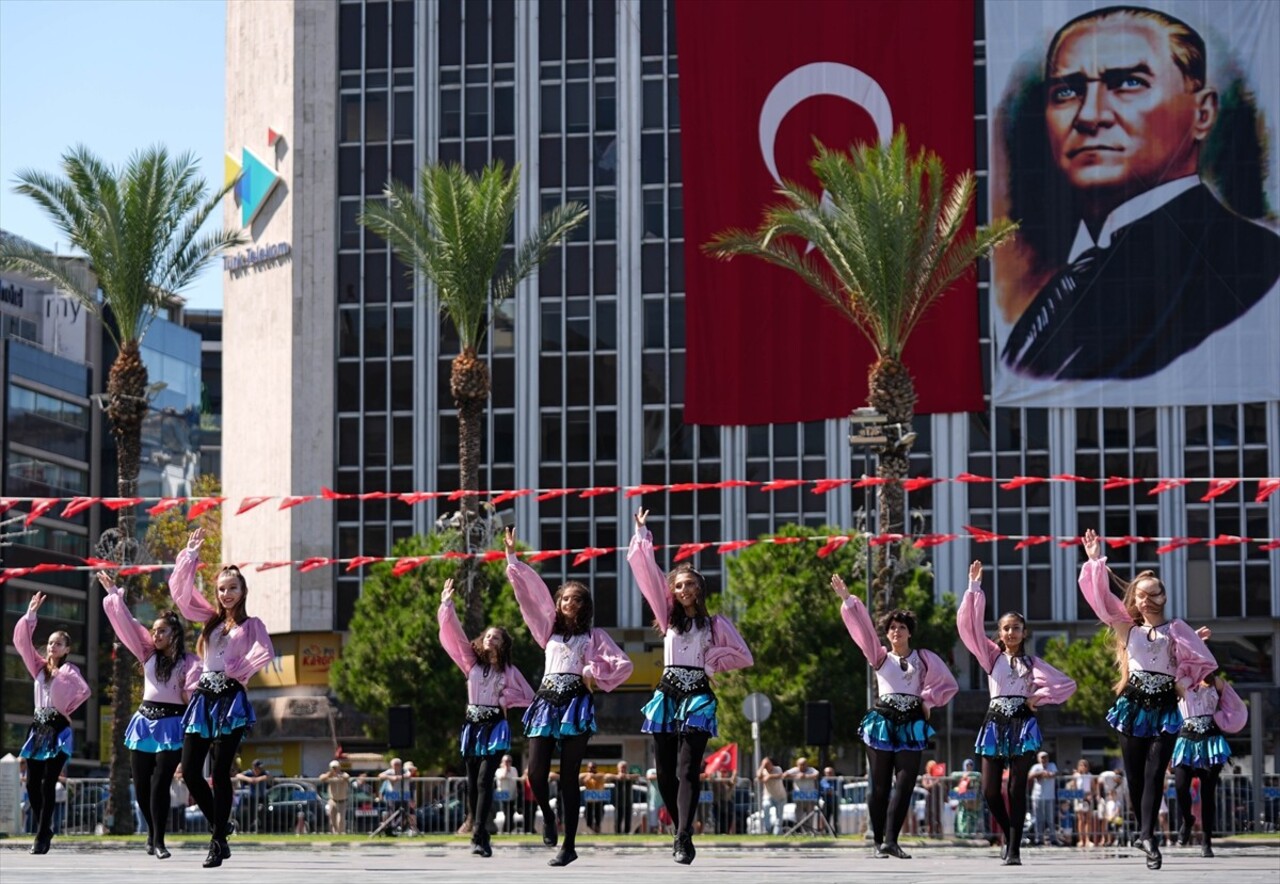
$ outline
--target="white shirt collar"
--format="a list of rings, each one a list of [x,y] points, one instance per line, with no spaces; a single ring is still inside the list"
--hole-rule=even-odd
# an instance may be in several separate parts
[[[1124,202],[1109,214],[1095,243],[1083,221],[1079,225],[1067,262],[1072,264],[1087,250],[1095,247],[1103,249],[1109,248],[1116,232],[1155,211],[1200,183],[1199,175],[1190,175],[1178,179],[1174,179],[1142,193]]]

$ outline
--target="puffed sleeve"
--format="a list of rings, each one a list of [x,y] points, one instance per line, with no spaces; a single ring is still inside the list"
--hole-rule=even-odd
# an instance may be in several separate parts
[[[183,681],[183,699],[188,701],[197,688],[203,669],[200,659],[194,653],[187,653],[185,659],[185,667]]]
[[[754,662],[753,655],[731,621],[721,615],[715,615],[711,620],[712,642],[704,654],[705,668],[708,673],[715,673],[751,667]]]
[[[449,600],[440,604],[438,611],[439,636],[442,645],[451,658],[464,674],[468,674],[476,663],[476,657],[470,643],[467,639],[456,613],[453,601]]]
[[[512,554],[508,554],[507,576],[514,590],[524,620],[539,646],[545,648],[552,635],[555,619],[555,606],[548,587],[535,570]]]
[[[1230,684],[1225,684],[1223,690],[1219,694],[1219,702],[1213,716],[1215,722],[1224,733],[1238,733],[1244,728],[1248,720],[1248,708]]]
[[[239,626],[248,631],[249,648],[244,654],[236,659],[228,661],[226,669],[228,676],[244,683],[273,660],[275,655],[270,635],[264,624],[259,618],[251,617]]]
[[[630,659],[602,628],[593,628],[591,635],[591,640],[585,655],[586,662],[583,668],[583,677],[593,679],[601,690],[608,692],[622,684],[630,677],[634,666]]]
[[[195,588],[195,573],[199,563],[198,550],[188,547],[179,552],[169,582],[170,591],[175,604],[186,619],[195,623],[203,623],[215,614],[216,610]]]
[[[121,641],[136,658],[144,663],[155,653],[154,645],[149,631],[131,615],[126,603],[124,588],[116,587],[104,596],[103,601],[104,612]]]
[[[841,616],[853,640],[861,650],[873,669],[879,669],[886,656],[886,651],[880,642],[873,624],[864,604],[855,595],[850,595],[841,605]]]
[[[983,671],[989,674],[995,661],[1000,653],[999,646],[989,639],[985,631],[985,595],[979,583],[971,582],[963,597],[956,614],[957,628],[962,641],[971,654],[977,659]]]
[[[69,718],[90,696],[91,690],[78,667],[70,663],[63,663],[55,674],[52,695],[55,700],[54,704],[60,713]]]
[[[947,665],[937,654],[927,650],[918,650],[918,654],[926,662],[921,693],[921,700],[931,708],[943,706],[958,692],[958,683]]]
[[[1186,622],[1176,618],[1170,624],[1169,636],[1174,646],[1175,658],[1177,662],[1176,680],[1185,688],[1199,683],[1218,668],[1216,660],[1204,642]]]
[[[1111,591],[1110,574],[1107,568],[1107,559],[1103,557],[1095,560],[1089,560],[1084,563],[1078,583],[1082,593],[1097,617],[1104,623],[1118,630],[1130,628],[1134,625],[1132,617],[1118,597]]]
[[[1059,670],[1038,658],[1033,658],[1032,675],[1033,688],[1031,696],[1035,699],[1037,706],[1062,704],[1075,693],[1077,686],[1074,680]]]
[[[506,710],[528,707],[534,700],[534,691],[518,668],[513,665],[508,665],[504,671],[504,679],[505,683],[500,698],[500,703]]]
[[[13,635],[13,643],[26,666],[31,678],[37,678],[45,665],[45,659],[39,654],[34,646],[33,637],[38,620],[36,615],[28,613],[19,618],[15,624]]]
[[[629,565],[644,598],[653,611],[660,631],[665,634],[669,626],[672,601],[672,595],[668,582],[656,563],[651,532],[646,528],[637,526],[629,548],[627,557]]]

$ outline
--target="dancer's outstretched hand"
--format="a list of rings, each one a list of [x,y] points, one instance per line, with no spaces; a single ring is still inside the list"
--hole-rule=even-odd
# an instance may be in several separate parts
[[[505,551],[509,554],[514,554],[516,551],[516,533],[515,526],[507,526],[504,530],[504,543]]]
[[[455,592],[454,582],[452,578],[447,578],[444,584],[441,595],[441,603],[443,604],[451,601]]]
[[[1102,542],[1100,536],[1091,528],[1086,530],[1082,542],[1087,555],[1090,560],[1095,560],[1101,557],[1101,550]]]
[[[642,507],[637,509],[634,518],[637,529],[645,527],[646,521],[650,511]]]
[[[975,560],[970,566],[968,574],[970,583],[980,583],[982,575],[983,567],[980,561]]]
[[[837,574],[833,574],[831,578],[830,584],[833,590],[842,600],[848,599],[850,594],[842,578]]]

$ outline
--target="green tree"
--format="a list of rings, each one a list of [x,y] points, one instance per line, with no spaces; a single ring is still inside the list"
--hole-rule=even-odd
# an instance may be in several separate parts
[[[372,566],[357,602],[342,653],[333,668],[330,683],[338,698],[369,716],[368,737],[386,739],[386,708],[396,705],[412,706],[416,723],[412,760],[425,769],[438,769],[459,764],[458,733],[466,703],[465,678],[440,644],[436,614],[444,581],[458,572],[457,562],[433,560],[401,576],[393,576],[390,562]],[[543,654],[524,625],[514,594],[506,581],[504,560],[479,565],[477,572],[482,591],[484,624],[504,627],[513,635],[513,660],[524,676],[535,686],[543,665]],[[456,542],[445,534],[401,540],[393,549],[396,556],[440,555]],[[521,712],[512,712],[513,736],[522,733],[517,723]],[[479,630],[467,630],[473,637]]]
[[[401,262],[433,283],[439,307],[458,332],[461,350],[451,363],[450,389],[458,414],[460,489],[470,491],[478,490],[483,437],[482,420],[491,389],[490,371],[480,352],[494,310],[513,294],[517,284],[535,270],[553,246],[561,242],[588,216],[586,207],[574,201],[545,212],[530,235],[513,251],[508,251],[519,191],[519,165],[508,173],[501,160],[495,160],[475,178],[457,164],[427,165],[420,170],[417,190],[394,179],[388,182],[382,198],[366,202],[359,222],[386,240]],[[485,582],[474,578],[477,572],[468,565],[458,574],[467,606],[463,620],[468,629],[479,629],[483,607],[477,593]],[[479,544],[473,541],[470,526],[476,510],[475,496],[465,496],[460,501],[465,549],[474,552]]]
[[[932,152],[909,153],[905,130],[900,130],[890,144],[856,144],[847,152],[830,150],[819,143],[810,167],[824,190],[820,195],[793,181],[783,181],[777,192],[783,201],[767,208],[757,230],[729,229],[717,235],[703,249],[722,260],[746,254],[793,271],[851,323],[872,345],[876,358],[869,370],[869,404],[899,428],[882,450],[876,475],[892,480],[879,491],[881,532],[901,532],[904,524],[904,493],[898,481],[907,477],[912,436],[907,435],[917,399],[913,379],[901,359],[909,338],[931,306],[984,255],[1009,238],[1017,226],[1003,217],[970,235],[966,230],[976,186],[972,172],[965,170],[947,188],[941,159]],[[876,610],[893,605],[894,586],[877,574]]]
[[[86,147],[77,146],[63,155],[61,176],[33,170],[19,171],[15,191],[35,201],[73,248],[87,257],[96,287],[78,260],[58,256],[17,241],[0,241],[0,268],[48,281],[70,293],[102,322],[118,350],[108,372],[105,410],[117,448],[117,494],[121,497],[136,497],[141,450],[141,427],[149,406],[148,374],[139,349],[145,333],[167,298],[187,287],[203,269],[221,253],[245,241],[243,234],[230,230],[201,231],[230,186],[212,192],[198,172],[198,163],[190,153],[172,159],[165,148],[156,146],[134,154],[122,168],[112,169]],[[128,803],[129,757],[122,744],[130,713],[132,670],[127,653],[117,653],[112,666],[111,807],[114,834],[132,834],[134,818]],[[119,548],[127,553],[134,547],[136,515],[127,508],[118,512]]]
[[[1071,675],[1077,685],[1076,693],[1063,705],[1064,712],[1082,722],[1096,724],[1103,721],[1116,696],[1112,687],[1117,677],[1114,636],[1110,629],[1101,628],[1088,640],[1068,641],[1060,636],[1047,641],[1044,650],[1044,659],[1051,665]]]
[[[204,573],[208,575],[221,564],[221,505],[207,510],[194,520],[188,520],[182,508],[176,507],[165,511],[154,517],[148,525],[144,540],[145,546],[154,561],[174,563],[179,552],[185,548],[190,534],[197,528],[204,528],[205,540],[198,553]],[[145,574],[140,581],[141,597],[157,609],[172,608],[173,604],[167,588],[167,572]],[[192,483],[191,496],[211,498],[221,496],[221,486],[218,477],[211,475],[200,475]],[[211,579],[206,585],[208,601],[213,602],[213,583]],[[193,648],[195,633],[190,633],[187,642],[188,648]],[[191,624],[198,628],[202,624]]]
[[[727,741],[749,744],[751,729],[742,712],[742,700],[755,690],[766,694],[774,705],[771,717],[761,725],[762,746],[769,752],[787,755],[803,741],[805,701],[831,700],[838,744],[855,745],[857,726],[866,709],[867,662],[851,639],[839,613],[840,601],[830,587],[831,574],[840,573],[852,592],[865,599],[865,558],[861,541],[854,540],[822,559],[816,555],[821,546],[814,541],[784,545],[758,544],[744,550],[727,562],[729,591],[712,599],[716,607],[726,607],[755,657],[754,667],[716,676],[721,732]],[[931,587],[931,573],[922,564],[920,552],[909,547],[901,550],[899,560],[908,573],[900,601],[913,609],[919,622],[912,646],[932,649],[948,660],[955,641],[954,600],[950,595],[935,603]],[[785,525],[775,535],[783,537],[807,537],[849,534],[842,528]]]

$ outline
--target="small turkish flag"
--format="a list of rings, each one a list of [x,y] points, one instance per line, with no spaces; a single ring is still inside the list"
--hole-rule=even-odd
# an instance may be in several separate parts
[[[736,773],[738,768],[738,747],[737,743],[731,743],[710,755],[704,762],[704,775],[711,776],[721,771]]]

